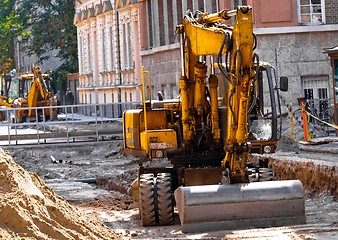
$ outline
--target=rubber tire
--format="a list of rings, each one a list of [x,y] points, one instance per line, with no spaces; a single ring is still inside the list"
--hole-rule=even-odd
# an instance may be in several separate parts
[[[142,226],[152,226],[156,225],[155,212],[155,207],[154,190],[155,186],[154,185],[154,174],[141,174],[139,178],[139,210],[141,221]]]
[[[259,181],[272,181],[273,179],[273,172],[271,168],[260,168],[259,171]]]
[[[258,178],[259,173],[256,172],[256,168],[252,168],[254,167],[248,169],[248,171],[251,171],[251,174],[248,175],[249,181],[250,182],[258,182],[259,180],[259,176]]]
[[[157,197],[158,217],[159,225],[172,225],[174,222],[174,211],[173,200],[173,196],[171,188],[171,177],[170,173],[159,173],[157,176]]]

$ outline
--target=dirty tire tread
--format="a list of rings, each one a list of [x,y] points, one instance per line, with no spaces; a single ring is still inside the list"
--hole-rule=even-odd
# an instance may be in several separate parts
[[[139,199],[140,203],[139,204],[139,208],[142,226],[152,226],[156,225],[155,216],[154,195],[154,175],[152,174],[142,174],[141,176],[140,174]]]
[[[273,172],[271,168],[260,168],[259,173],[259,180],[262,181],[272,181],[273,179]]]
[[[161,173],[157,175],[157,191],[158,209],[158,213],[159,225],[172,225],[174,217],[173,218],[174,213],[173,208],[173,197],[171,189],[171,180],[170,173]]]

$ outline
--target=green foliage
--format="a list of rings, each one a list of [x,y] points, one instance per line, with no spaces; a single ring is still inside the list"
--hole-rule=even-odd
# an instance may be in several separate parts
[[[8,0],[0,0],[0,69],[8,66],[13,67],[14,52],[13,41],[17,36],[22,35],[27,47],[25,49],[28,54],[34,54],[38,56],[41,63],[49,58],[46,54],[51,50],[58,50],[56,57],[62,58],[64,64],[56,70],[54,80],[58,80],[58,72],[62,73],[59,80],[65,81],[63,72],[78,72],[77,47],[77,37],[76,28],[73,24],[73,20],[75,9],[75,1],[73,0]]]
[[[6,73],[10,71],[14,64],[14,56],[13,37],[17,35],[21,30],[21,26],[19,22],[19,17],[14,10],[15,0],[0,0],[0,58],[0,74]]]
[[[61,90],[61,93],[63,93],[66,91],[67,87],[67,75],[69,72],[70,71],[60,68],[50,74],[52,79],[53,79],[53,83],[52,88],[55,93],[57,89],[58,90]]]
[[[77,47],[77,37],[76,28],[73,24],[73,21],[75,9],[75,0],[64,0],[60,1],[54,0],[26,0],[23,1],[18,11],[20,16],[29,16],[29,21],[27,21],[29,32],[27,32],[28,37],[26,39],[30,44],[29,48],[27,49],[29,53],[37,55],[41,62],[49,58],[44,54],[52,50],[58,50],[57,57],[61,58],[64,62],[60,69],[61,70],[67,70],[70,72],[78,72]],[[23,20],[22,24],[26,24],[25,20]]]

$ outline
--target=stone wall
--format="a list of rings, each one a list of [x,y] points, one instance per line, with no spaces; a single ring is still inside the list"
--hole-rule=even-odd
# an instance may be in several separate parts
[[[329,77],[329,97],[333,98],[333,92],[331,93],[330,89],[332,89],[332,70],[330,64],[328,55],[324,53],[324,49],[337,45],[338,31],[326,32],[307,32],[299,33],[277,34],[257,35],[258,43],[256,52],[258,53],[261,61],[271,62],[270,64],[278,67],[278,76],[287,76],[289,79],[289,90],[287,94],[281,93],[288,103],[292,101],[296,106],[297,102],[297,98],[301,96],[301,76],[321,76],[325,75]]]
[[[142,57],[142,62],[144,67],[146,71],[150,71],[151,75],[151,82],[153,87],[152,92],[152,98],[155,99],[157,98],[157,92],[161,90],[165,100],[168,99],[176,98],[179,93],[179,88],[178,83],[180,72],[180,57],[178,45],[174,44],[169,46],[159,48],[154,50],[144,51],[141,53]]]
[[[336,0],[326,0],[325,3],[325,8],[326,20],[326,24],[338,24],[338,13],[337,15],[338,9],[338,5]]]
[[[324,49],[337,45],[338,31],[324,31],[320,32],[309,32],[278,34],[261,34],[257,35],[258,42],[256,51],[261,61],[269,62],[272,66],[277,66],[278,76],[287,76],[289,79],[289,91],[282,94],[287,102],[293,101],[294,106],[298,104],[297,98],[301,96],[302,92],[301,85],[301,76],[328,76],[329,80],[329,98],[333,98],[333,93],[331,93],[332,85],[332,70],[330,65],[329,58]],[[142,52],[142,62],[146,70],[151,72],[153,89],[153,97],[156,97],[157,91],[164,91],[164,98],[175,98],[178,94],[178,81],[180,73],[180,67],[179,50],[178,45],[170,45],[171,47],[151,50]]]

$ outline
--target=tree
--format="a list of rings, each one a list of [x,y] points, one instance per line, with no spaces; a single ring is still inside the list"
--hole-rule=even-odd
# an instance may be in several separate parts
[[[0,7],[1,5],[0,12],[0,74],[8,73],[14,66],[14,52],[13,39],[18,35],[22,33],[22,28],[20,22],[21,22],[20,17],[16,14],[15,9],[15,0],[0,0]]]
[[[37,55],[41,62],[48,59],[48,55],[44,55],[51,50],[58,50],[57,57],[61,58],[65,63],[58,70],[66,70],[69,72],[78,72],[77,47],[77,35],[76,28],[73,23],[75,8],[75,0],[64,0],[60,1],[56,0],[20,0],[20,6],[17,11],[20,16],[23,16],[21,23],[22,25],[27,27],[26,37],[25,39],[28,44],[27,51],[28,53]]]
[[[0,73],[7,72],[14,67],[14,39],[18,36],[22,36],[26,47],[25,50],[27,54],[38,56],[40,63],[48,59],[47,53],[52,50],[57,50],[57,55],[64,63],[57,69],[53,72],[54,80],[61,81],[58,85],[63,86],[64,76],[64,72],[78,72],[77,47],[77,37],[76,28],[73,24],[73,20],[75,9],[75,0],[64,0],[60,1],[56,0],[0,0]]]

